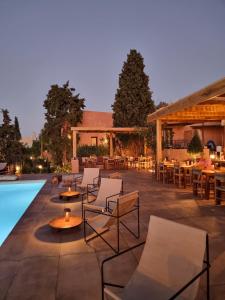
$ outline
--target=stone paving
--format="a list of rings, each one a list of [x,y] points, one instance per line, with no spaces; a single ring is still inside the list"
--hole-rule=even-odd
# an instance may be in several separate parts
[[[52,187],[50,180],[50,175],[26,175],[21,179],[45,178],[49,180],[33,202],[0,249],[0,299],[29,299],[62,300],[79,299],[83,300],[90,299],[97,300],[101,299],[101,289],[100,266],[103,259],[113,254],[109,247],[98,238],[88,244],[84,243],[82,227],[60,232],[52,230],[48,225],[49,219],[62,214],[65,207],[70,207],[74,214],[81,214],[81,206],[79,200],[71,200],[70,202],[60,201],[57,196],[59,191],[56,187]],[[207,230],[209,234],[211,269],[211,300],[225,300],[225,206],[215,206],[213,200],[193,200],[191,188],[179,189],[171,185],[157,183],[148,171],[122,171],[123,175],[125,192],[139,190],[140,194],[141,216],[141,237],[139,241],[132,237],[124,229],[121,233],[121,244],[123,249],[145,240],[150,214],[170,219],[178,222]],[[128,255],[120,257],[116,262],[108,264],[106,270],[107,279],[116,279],[118,283],[125,284],[136,267],[141,254],[142,249],[138,249]],[[205,288],[203,279],[197,300],[205,299]],[[105,238],[115,242],[113,230],[105,234]],[[136,216],[129,216],[128,222],[131,226],[135,226]],[[103,172],[103,177],[109,173]]]

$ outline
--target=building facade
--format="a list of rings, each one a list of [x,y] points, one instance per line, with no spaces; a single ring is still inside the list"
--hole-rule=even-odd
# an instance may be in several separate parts
[[[107,112],[87,111],[83,111],[83,118],[82,123],[81,123],[76,126],[83,127],[104,127],[108,128],[113,127],[113,123],[112,112]],[[103,145],[107,143],[107,137],[106,133],[92,133],[80,132],[79,135],[78,144],[81,145]]]

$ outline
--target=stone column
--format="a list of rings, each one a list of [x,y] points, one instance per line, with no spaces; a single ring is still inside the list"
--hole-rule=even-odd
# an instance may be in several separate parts
[[[114,134],[110,133],[110,157],[113,157],[113,135]]]
[[[157,119],[156,122],[156,160],[158,164],[162,159],[162,127],[161,120]]]
[[[79,160],[77,158],[77,131],[73,131],[73,138],[72,136],[73,140],[73,156],[71,160],[71,163],[72,173],[78,173],[79,171]]]
[[[72,136],[73,140],[73,158],[76,158],[77,156],[77,131],[74,131],[73,129],[73,138]]]

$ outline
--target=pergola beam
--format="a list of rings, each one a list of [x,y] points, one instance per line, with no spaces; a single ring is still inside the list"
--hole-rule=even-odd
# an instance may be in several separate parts
[[[156,137],[157,147],[156,158],[158,163],[162,158],[162,151],[161,146],[162,138],[161,129],[162,123],[196,123],[213,122],[218,121],[225,120],[225,77],[217,81],[190,95],[183,98],[165,107],[164,107],[149,115],[148,115],[147,119],[148,123],[156,121]]]
[[[206,121],[209,120],[214,120],[214,121],[218,120],[218,121],[225,118],[225,103],[224,101],[224,105],[219,104],[203,105],[199,105],[171,114],[162,116],[160,119],[164,121],[180,121],[180,122],[184,121],[197,120],[197,121],[202,120]]]
[[[166,107],[164,107],[149,115],[147,119],[149,123],[154,121],[158,119],[162,119],[166,117],[173,114],[182,112],[186,109],[188,109],[192,107],[196,107],[196,105],[203,103],[209,100],[213,100],[218,101],[218,97],[224,95],[225,93],[225,77],[215,82],[196,92],[177,101],[171,104]]]
[[[108,133],[112,132],[113,133],[131,133],[138,132],[148,129],[145,127],[139,127],[141,128],[135,127],[72,127],[71,130],[74,131],[80,132],[84,132],[88,133],[89,132],[93,132],[97,133],[99,132]]]
[[[157,119],[159,120],[156,120],[156,160],[158,164],[162,159],[162,125],[161,120]]]
[[[72,127],[71,129],[73,133],[73,157],[76,157],[77,155],[77,133],[81,132],[86,133],[90,133],[92,132],[97,133],[101,132],[102,133],[108,133],[110,136],[110,156],[113,156],[113,133],[136,133],[145,131],[148,128],[144,127],[139,127],[133,128],[135,127]]]

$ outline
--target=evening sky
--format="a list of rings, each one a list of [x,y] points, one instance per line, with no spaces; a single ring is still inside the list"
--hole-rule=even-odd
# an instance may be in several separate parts
[[[225,76],[225,0],[88,0],[37,0],[0,0],[0,108],[7,108],[12,118],[16,115],[19,119],[22,135],[30,135],[34,130],[37,134],[44,124],[44,115],[43,102],[51,85],[56,83],[61,85],[68,80],[80,95],[86,99],[86,110],[110,111],[118,85],[118,76],[130,49],[136,49],[144,56],[145,70],[150,79],[149,85],[156,103],[163,101],[171,102],[189,94]]]

